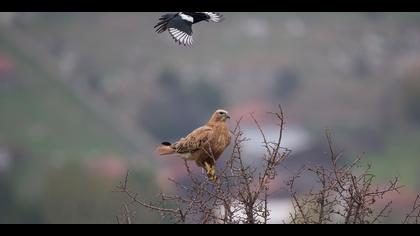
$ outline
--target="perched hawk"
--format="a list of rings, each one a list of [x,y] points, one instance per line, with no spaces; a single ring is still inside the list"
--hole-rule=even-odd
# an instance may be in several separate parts
[[[192,26],[194,24],[203,21],[207,21],[218,22],[222,20],[222,15],[217,13],[211,12],[178,12],[180,13],[162,15],[159,19],[160,21],[154,27],[157,33],[161,33],[167,30],[177,43],[187,46],[191,46],[193,42],[192,33],[193,35]]]
[[[172,144],[168,142],[164,142],[157,148],[157,152],[161,155],[166,155],[175,153],[185,160],[194,160],[198,166],[204,168],[210,180],[216,181],[217,179],[215,172],[215,163],[229,144],[230,144],[231,136],[226,120],[230,118],[227,111],[219,109],[220,110],[215,111],[209,121],[205,125],[198,128],[193,131],[184,138],[182,138],[178,141]]]

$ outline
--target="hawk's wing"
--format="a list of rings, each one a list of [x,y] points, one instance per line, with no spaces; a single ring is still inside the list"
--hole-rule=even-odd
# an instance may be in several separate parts
[[[190,134],[180,140],[176,143],[175,144],[176,152],[179,153],[184,153],[193,152],[200,149],[204,148],[205,146],[208,142],[211,134],[213,130],[211,127],[207,126],[201,126],[203,127],[198,128],[190,133]]]

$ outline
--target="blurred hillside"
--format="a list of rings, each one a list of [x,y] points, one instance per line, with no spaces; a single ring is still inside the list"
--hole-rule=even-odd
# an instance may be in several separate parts
[[[275,110],[277,104],[282,104],[287,116],[286,127],[296,126],[310,134],[313,146],[300,154],[297,165],[322,159],[327,148],[322,134],[325,128],[332,128],[338,146],[350,157],[364,152],[379,177],[386,181],[391,175],[400,175],[402,182],[410,188],[420,190],[419,160],[420,126],[420,27],[420,13],[223,13],[226,19],[220,23],[201,23],[194,26],[194,45],[190,48],[176,45],[167,33],[159,35],[152,29],[161,13],[136,13],[0,13],[0,222],[33,222],[46,223],[69,222],[114,222],[115,214],[120,209],[121,198],[111,192],[129,166],[134,176],[132,184],[150,198],[159,191],[158,184],[174,171],[172,164],[180,161],[157,158],[153,152],[156,144],[166,140],[173,141],[206,121],[213,110],[222,107],[235,112],[236,119],[257,107]],[[137,212],[139,222],[156,222],[145,212]]]

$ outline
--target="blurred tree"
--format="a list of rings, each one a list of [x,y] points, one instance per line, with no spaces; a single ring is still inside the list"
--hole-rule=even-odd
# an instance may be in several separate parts
[[[286,100],[290,99],[293,95],[298,89],[299,88],[301,79],[299,74],[297,68],[289,66],[284,68],[283,68],[278,71],[275,76],[275,84],[273,88],[274,89],[274,93],[278,98]]]
[[[138,114],[139,125],[147,130],[158,139],[166,138],[168,134],[176,134],[178,135],[188,129],[188,123],[194,123],[194,119],[190,114],[189,104],[187,96],[181,85],[181,82],[175,70],[166,68],[161,73],[157,79],[159,89],[158,93],[159,95],[154,96],[144,107]],[[184,114],[182,116],[176,115],[180,113]]]
[[[356,55],[358,56],[354,56],[351,58],[352,62],[352,70],[355,76],[354,76],[351,78],[358,79],[364,79],[369,78],[368,76],[372,71],[371,72],[372,69],[370,65],[369,66],[369,62],[364,55]]]
[[[15,208],[15,203],[14,205],[13,199],[10,180],[6,174],[0,172],[0,223],[5,223],[10,222],[8,218],[9,218],[13,208]]]
[[[140,110],[138,115],[139,125],[143,127],[158,139],[165,140],[171,137],[177,137],[182,136],[191,131],[192,127],[196,127],[207,121],[208,116],[217,108],[222,107],[224,99],[223,95],[217,87],[211,84],[204,79],[200,79],[189,85],[183,85],[178,75],[175,70],[166,68],[162,72],[158,78],[159,96],[154,97],[151,101],[146,104],[144,109]]]
[[[0,173],[0,224],[9,223],[15,224],[16,223],[31,223],[29,224],[45,223],[39,206],[25,201],[18,197],[19,179],[21,178],[21,174],[20,170],[21,166],[21,162],[17,161],[12,165],[10,170],[5,172]],[[19,154],[12,153],[14,159],[20,159]]]
[[[90,92],[95,93],[100,93],[104,91],[103,85],[102,76],[99,69],[97,64],[95,62],[90,56],[86,55],[80,55],[78,61],[79,61],[76,68],[75,73],[77,79],[78,77],[78,80],[74,81],[87,88]]]
[[[402,108],[405,114],[410,121],[420,125],[420,107],[418,103],[420,100],[420,70],[416,69],[418,70],[413,70],[404,77],[401,81],[401,102]]]
[[[178,75],[174,69],[165,68],[161,73],[158,78],[158,82],[160,87],[166,91],[164,92],[168,92],[170,93],[180,91],[181,87],[181,85],[180,80]]]
[[[211,113],[216,109],[223,108],[225,104],[225,97],[221,91],[216,85],[209,82],[204,78],[199,78],[198,80],[190,85],[188,90],[190,94],[188,94],[190,98],[194,98],[194,103],[192,104],[194,108],[197,112],[196,111],[197,116],[200,120],[208,118]]]

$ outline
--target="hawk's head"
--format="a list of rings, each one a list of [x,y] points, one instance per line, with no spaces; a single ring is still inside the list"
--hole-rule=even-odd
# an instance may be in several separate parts
[[[225,122],[226,120],[231,118],[226,110],[221,109],[217,109],[219,110],[216,110],[212,116],[211,120],[209,121],[216,122]]]

